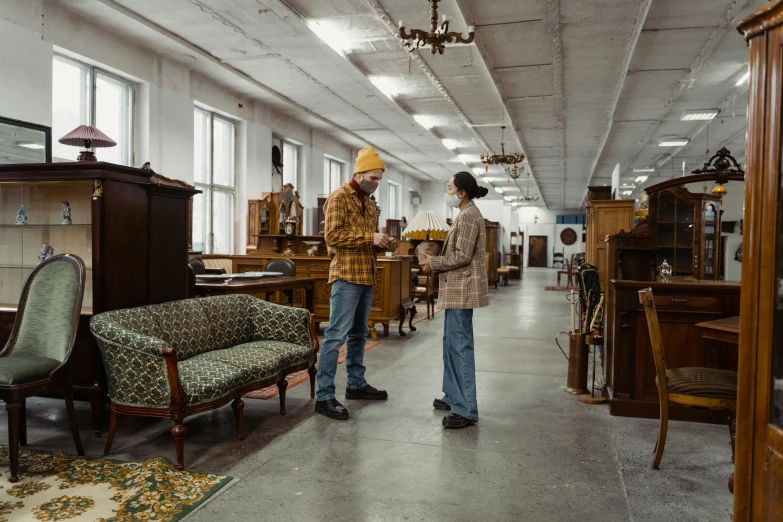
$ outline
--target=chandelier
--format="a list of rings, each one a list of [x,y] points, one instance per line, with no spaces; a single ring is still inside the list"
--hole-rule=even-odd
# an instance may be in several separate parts
[[[525,159],[525,155],[518,152],[510,154],[505,154],[503,134],[506,126],[501,126],[501,150],[500,154],[495,154],[494,152],[490,155],[481,154],[480,158],[482,162],[488,165],[502,165],[508,174],[509,167],[515,167]]]
[[[529,186],[530,182],[530,174],[528,171],[527,176],[527,182],[526,189],[524,194],[520,194],[519,199],[521,201],[530,202],[534,201],[538,201],[540,197],[539,194],[531,195]]]
[[[456,43],[469,44],[473,42],[474,38],[474,26],[468,27],[468,38],[463,38],[462,33],[454,32],[449,32],[449,22],[444,14],[439,28],[438,26],[438,3],[442,0],[429,0],[431,7],[431,28],[429,32],[419,29],[412,29],[410,33],[406,33],[402,21],[399,22],[399,37],[404,40],[411,40],[404,44],[406,50],[410,52],[429,45],[431,54],[439,53],[443,54],[445,47],[445,43]]]

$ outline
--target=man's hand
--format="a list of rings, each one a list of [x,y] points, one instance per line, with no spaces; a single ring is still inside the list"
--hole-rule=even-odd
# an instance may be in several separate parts
[[[382,249],[386,249],[390,241],[390,237],[386,234],[378,233],[373,233],[373,245],[377,247]]]
[[[390,238],[387,247],[390,251],[392,251],[396,250],[400,243],[399,239],[394,238]]]
[[[422,253],[425,259],[419,263],[423,272],[425,273],[429,273],[431,272],[431,268],[430,261],[432,256],[429,255],[425,253]]]

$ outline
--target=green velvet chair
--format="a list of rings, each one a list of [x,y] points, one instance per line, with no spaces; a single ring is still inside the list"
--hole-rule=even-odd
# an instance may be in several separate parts
[[[18,482],[18,457],[19,445],[27,445],[25,406],[27,396],[39,396],[53,390],[64,390],[68,416],[73,438],[79,455],[84,455],[74,413],[73,396],[70,378],[70,361],[80,317],[85,285],[85,267],[81,258],[68,254],[51,257],[37,266],[25,282],[10,337],[0,354],[0,398],[5,401],[8,414],[8,429],[11,482]]]

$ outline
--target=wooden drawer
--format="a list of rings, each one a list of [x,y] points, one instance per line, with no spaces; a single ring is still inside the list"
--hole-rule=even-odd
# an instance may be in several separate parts
[[[721,312],[721,302],[719,296],[670,295],[654,295],[654,300],[658,311],[676,311],[699,312]]]

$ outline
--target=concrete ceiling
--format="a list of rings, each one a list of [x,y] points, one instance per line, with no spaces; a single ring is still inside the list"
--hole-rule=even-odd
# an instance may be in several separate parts
[[[767,4],[762,0],[442,0],[439,11],[451,20],[451,31],[477,27],[474,45],[448,45],[443,55],[431,55],[427,49],[408,55],[395,34],[399,19],[408,28],[428,28],[429,8],[424,0],[113,0],[60,1],[66,7],[172,56],[191,56],[186,65],[240,93],[261,100],[276,111],[328,133],[356,148],[370,143],[385,151],[394,167],[424,180],[442,181],[461,169],[481,170],[478,154],[499,150],[502,124],[507,152],[522,150],[534,181],[530,191],[540,191],[544,205],[554,209],[580,207],[588,184],[611,183],[611,171],[620,163],[624,182],[636,178],[633,168],[656,167],[647,184],[671,176],[671,155],[678,170],[684,159],[690,171],[703,161],[707,133],[703,122],[679,121],[684,110],[720,108],[722,113],[708,126],[711,151],[725,144],[739,157],[744,159],[745,86],[734,86],[747,67],[747,47],[734,29],[739,18]],[[658,147],[659,138],[669,135],[692,138],[682,150]],[[335,51],[312,30],[339,34],[345,53]],[[370,79],[383,81],[398,91],[391,100]],[[434,126],[428,130],[414,121],[413,115],[429,116]],[[496,169],[494,185],[510,186]],[[448,150],[440,140],[453,140],[457,150]]]

